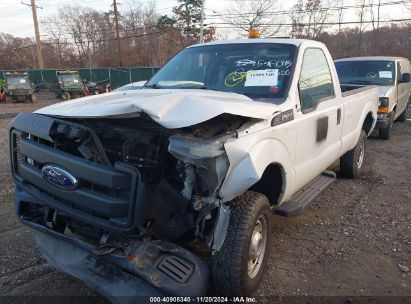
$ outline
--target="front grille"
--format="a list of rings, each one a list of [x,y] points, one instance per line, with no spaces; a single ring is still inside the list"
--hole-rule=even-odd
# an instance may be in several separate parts
[[[131,226],[135,197],[138,186],[138,171],[134,168],[121,163],[110,164],[103,155],[87,159],[75,148],[81,145],[80,139],[91,137],[95,148],[102,150],[97,137],[92,130],[68,122],[30,113],[25,113],[19,116],[12,123],[11,135],[12,167],[15,178],[29,192],[40,199],[47,206],[77,218],[81,218],[87,221],[97,221],[104,224],[127,228]],[[42,177],[42,168],[46,165],[55,165],[68,171],[79,180],[79,187],[72,191],[66,191],[51,184]],[[62,135],[68,144],[60,144]],[[63,130],[60,134],[57,130]],[[60,137],[58,142],[56,137]],[[105,152],[100,150],[100,154]]]
[[[14,130],[11,134],[12,149],[10,150],[11,152],[11,158],[15,160],[13,163],[13,168],[14,173],[18,175],[20,172],[21,167],[23,159],[21,158],[23,158],[20,152],[21,148],[21,132],[16,131]]]

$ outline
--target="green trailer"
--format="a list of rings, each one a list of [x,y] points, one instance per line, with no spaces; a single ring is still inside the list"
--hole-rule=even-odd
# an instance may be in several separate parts
[[[4,74],[4,81],[2,87],[2,101],[7,103],[14,102],[26,102],[24,101],[35,102],[36,100],[36,96],[34,90],[34,84],[31,82],[29,74],[26,72],[8,72]]]
[[[66,70],[64,71],[57,71],[57,75],[59,86],[57,97],[64,100],[68,100],[74,98],[82,97],[86,95],[86,88],[85,84],[81,79],[79,71],[75,70]]]

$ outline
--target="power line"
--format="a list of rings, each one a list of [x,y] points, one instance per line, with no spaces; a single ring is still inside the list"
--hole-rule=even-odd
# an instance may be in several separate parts
[[[331,7],[321,7],[317,9],[308,10],[306,9],[292,9],[286,10],[270,11],[266,11],[259,14],[263,15],[290,15],[293,13],[305,13],[312,12],[331,11],[335,11],[353,9],[360,8],[365,7],[363,8],[370,7],[376,7],[376,4],[366,4],[362,5],[350,5]],[[246,16],[246,13],[219,13],[212,9],[206,9],[214,13],[208,16],[215,17],[231,17]],[[396,5],[404,5],[411,2],[410,0],[403,0],[399,1],[384,2],[380,4],[380,7]],[[209,18],[211,17],[206,17]]]
[[[260,26],[297,26],[295,25],[302,26],[307,26],[317,24],[312,22],[310,23],[271,23],[257,24]],[[368,20],[366,21],[357,21],[335,22],[325,22],[321,24],[324,25],[336,25],[343,24],[341,25],[358,24],[367,24],[375,22],[376,21]],[[390,23],[407,22],[411,21],[411,17],[406,19],[398,19],[384,20],[380,20],[380,23]],[[238,26],[235,26],[228,22],[216,22],[208,24],[209,26],[220,25],[233,25],[230,27],[223,27],[226,28],[238,28]],[[245,26],[250,25],[247,23],[238,23],[237,25],[241,26],[241,25]],[[221,27],[216,27],[219,28],[223,28]]]

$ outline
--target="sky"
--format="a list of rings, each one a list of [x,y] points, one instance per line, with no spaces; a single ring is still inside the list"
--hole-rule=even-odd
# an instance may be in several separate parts
[[[31,8],[22,4],[22,0],[0,0],[1,23],[0,32],[6,33],[21,37],[34,37],[34,32],[33,22]],[[40,22],[48,16],[56,13],[58,9],[66,5],[76,5],[92,7],[98,10],[106,11],[111,8],[112,0],[36,0],[36,5],[42,8],[37,10],[38,18]],[[393,5],[385,8],[381,19],[388,19],[411,18],[411,10],[408,10],[402,5]],[[205,0],[206,15],[215,12],[223,14],[234,0]],[[161,14],[170,14],[172,7],[177,6],[177,0],[156,0],[157,11]],[[354,12],[346,11],[345,18],[346,21],[357,21],[358,19]],[[286,2],[279,0],[282,5],[282,9],[288,9],[298,0],[291,0]],[[118,0],[120,13],[130,0]],[[359,0],[345,0],[343,5],[354,5],[359,3]],[[384,3],[391,2],[400,2],[397,0],[380,0]],[[411,9],[411,0],[406,0],[408,7]],[[46,36],[40,27],[42,38],[46,38]],[[223,20],[213,19],[216,22],[224,22]],[[30,3],[30,0],[23,0],[24,3]],[[148,0],[140,0],[141,3],[146,3]],[[239,1],[246,1],[244,0],[236,0]]]

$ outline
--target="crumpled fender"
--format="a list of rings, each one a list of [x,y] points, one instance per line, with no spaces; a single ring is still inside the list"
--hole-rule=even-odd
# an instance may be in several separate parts
[[[278,140],[272,139],[265,139],[250,147],[250,150],[242,150],[243,147],[248,147],[243,142],[239,144],[239,140],[227,143],[225,147],[230,163],[230,167],[224,182],[220,190],[220,194],[223,203],[231,200],[243,193],[260,180],[266,168],[271,164],[275,163],[280,165],[283,169],[286,184],[285,191],[281,200],[288,198],[290,189],[293,189],[295,181],[295,175],[290,156],[290,154],[284,144]],[[243,139],[247,142],[247,136]]]

